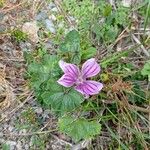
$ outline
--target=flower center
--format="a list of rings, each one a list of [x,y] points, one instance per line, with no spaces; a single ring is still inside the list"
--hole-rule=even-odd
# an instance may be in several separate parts
[[[79,75],[77,80],[76,83],[77,85],[81,84],[85,81],[82,76],[83,75]]]

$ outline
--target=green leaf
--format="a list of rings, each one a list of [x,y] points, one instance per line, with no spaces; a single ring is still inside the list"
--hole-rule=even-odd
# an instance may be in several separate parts
[[[52,105],[51,104],[51,100],[50,96],[51,96],[55,93],[62,92],[63,91],[63,87],[60,85],[55,81],[51,79],[46,82],[46,86],[45,86],[42,88],[46,91],[42,92],[41,98],[42,97],[44,103],[48,106]]]
[[[103,13],[104,17],[109,16],[112,10],[112,6],[110,4],[106,4],[105,8]]]
[[[77,92],[74,90],[65,91],[61,91],[61,88],[60,91],[53,91],[53,90],[49,92],[47,92],[47,91],[42,94],[42,98],[44,99],[44,102],[51,106],[54,111],[60,113],[60,114],[64,114],[64,113],[72,110],[79,106],[84,100],[83,96],[78,92]]]
[[[60,51],[65,52],[76,52],[80,51],[80,38],[79,33],[75,30],[70,31],[68,34],[67,34],[63,43],[61,44],[60,45],[60,49],[59,47]]]
[[[54,80],[54,77],[58,76],[59,73],[58,68],[59,68],[58,65],[58,60],[57,56],[53,55],[46,54],[39,62],[34,60],[28,67],[28,73],[30,77],[31,85],[32,88],[37,89],[41,86],[40,85],[50,78],[53,78]]]
[[[91,58],[95,56],[97,52],[96,48],[92,47],[91,47],[87,50],[82,51],[82,59],[86,59],[84,60]]]
[[[2,144],[2,150],[10,150],[10,145],[8,144],[4,144],[6,143]]]
[[[99,134],[100,134],[101,126],[97,121],[89,121],[83,118],[76,119],[72,117],[61,117],[63,118],[59,119],[58,126],[60,131],[66,134],[72,138],[74,139],[72,140],[78,141],[82,139],[87,139],[91,138],[96,135]]]
[[[79,64],[81,61],[81,56],[79,52],[77,52],[73,54],[72,55],[71,63],[75,64]]]
[[[150,81],[150,61],[147,61],[145,65],[144,66],[144,67],[141,72],[142,75],[144,76],[148,76],[148,80]]]

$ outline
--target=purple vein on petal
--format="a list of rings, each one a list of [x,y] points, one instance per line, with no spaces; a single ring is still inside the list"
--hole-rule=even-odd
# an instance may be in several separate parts
[[[92,58],[88,60],[83,64],[82,68],[82,72],[81,70],[83,76],[86,78],[95,76],[96,75],[100,72],[100,66],[99,65],[94,58]]]
[[[76,89],[77,90],[82,93],[86,94],[87,95],[94,95],[99,93],[103,86],[100,82],[98,82],[89,80],[87,81],[86,81],[80,85],[77,86]]]
[[[66,87],[70,87],[73,86],[76,81],[77,80],[68,74],[64,74],[57,82],[62,85]]]
[[[68,73],[72,75],[73,76],[75,77],[73,78],[77,78],[79,73],[79,69],[76,65],[64,62],[65,61],[61,60],[59,62],[60,69],[61,68],[65,74],[69,74]]]

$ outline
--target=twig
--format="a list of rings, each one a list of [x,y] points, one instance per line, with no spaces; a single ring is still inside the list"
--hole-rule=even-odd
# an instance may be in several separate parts
[[[12,134],[14,133],[9,134],[5,134],[5,133],[1,135],[12,136],[29,136],[41,134],[46,134],[52,132],[57,131],[57,129],[52,129],[54,130],[41,131],[34,132],[21,134]]]
[[[126,30],[127,32],[128,27],[126,27],[119,35],[115,41],[114,42],[114,43],[109,45],[108,48],[108,49],[112,49],[121,39],[128,36],[129,35],[125,35]]]
[[[146,113],[150,113],[150,107],[146,108],[148,109],[141,107],[137,106],[129,104],[128,103],[129,108],[134,110],[139,111]]]
[[[7,9],[5,9],[5,7],[0,10],[0,13],[7,13],[7,12],[12,10],[16,8],[25,3],[26,2],[21,2],[23,3],[20,3],[14,6],[11,6]],[[7,5],[7,7],[8,7],[8,6]]]
[[[72,150],[80,150],[87,147],[91,141],[92,140],[84,140],[86,141],[81,141],[81,142],[75,145],[70,149]]]
[[[128,103],[128,104],[125,105],[127,106],[129,109],[138,111],[146,113],[150,113],[150,106],[148,106],[148,108],[139,107],[139,106],[132,105]],[[103,103],[110,104],[116,103],[114,102],[116,101],[107,100],[103,100],[102,99]],[[126,104],[123,103],[121,104],[124,105]]]
[[[0,60],[7,61],[22,62],[26,62],[25,61],[24,59],[16,58],[4,58],[0,57]]]
[[[51,136],[57,140],[59,141],[57,142],[63,143],[70,146],[70,147],[74,146],[72,144],[59,138],[55,135],[54,136],[51,132],[50,134]]]
[[[133,34],[131,35],[133,39],[136,43],[142,45],[140,46],[143,51],[144,54],[148,57],[150,57],[150,54],[148,52],[139,40],[140,39],[136,38],[137,37]]]

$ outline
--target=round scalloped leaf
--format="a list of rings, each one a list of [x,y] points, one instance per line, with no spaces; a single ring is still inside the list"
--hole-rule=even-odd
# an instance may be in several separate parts
[[[84,100],[83,96],[78,92],[74,91],[76,90],[71,90],[66,92],[62,91],[53,91],[53,90],[50,92],[44,92],[42,95],[42,97],[46,104],[51,106],[54,111],[60,114],[64,114],[66,112],[71,111],[80,105]]]
[[[83,139],[87,139],[91,138],[96,135],[100,134],[101,126],[97,121],[89,121],[83,118],[79,118],[77,119],[70,117],[61,117],[63,118],[59,119],[58,125],[59,129],[61,132],[66,134],[71,137],[74,141],[79,141]]]

